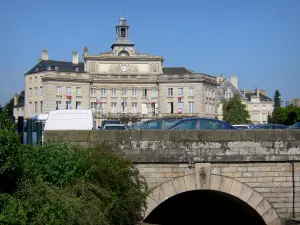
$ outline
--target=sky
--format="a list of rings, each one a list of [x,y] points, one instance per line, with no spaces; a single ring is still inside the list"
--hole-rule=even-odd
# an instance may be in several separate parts
[[[141,0],[113,1],[87,0],[83,1],[63,0],[40,1],[36,0],[0,0],[0,64],[1,68],[0,77],[0,104],[5,104],[14,94],[24,90],[24,74],[36,64],[41,55],[43,48],[49,51],[49,59],[72,61],[72,51],[77,50],[81,56],[86,45],[90,54],[96,54],[109,51],[111,45],[115,40],[115,26],[120,18],[122,8],[130,28],[130,40],[135,43],[135,50],[153,55],[160,55],[164,57],[164,66],[185,66],[194,71],[201,72],[216,76],[221,74],[225,77],[238,76],[240,89],[244,88],[252,90],[258,88],[266,90],[268,95],[272,98],[276,89],[280,90],[283,102],[300,97],[300,0],[187,0],[183,1],[175,0],[157,0],[145,1]]]

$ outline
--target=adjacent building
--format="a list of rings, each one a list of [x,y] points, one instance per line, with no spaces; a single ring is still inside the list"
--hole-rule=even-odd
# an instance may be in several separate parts
[[[13,114],[15,118],[16,122],[19,116],[22,117],[26,116],[25,115],[24,104],[25,91],[23,91],[19,94],[15,94],[14,97],[14,101]]]
[[[140,52],[135,49],[135,44],[129,40],[129,26],[123,16],[116,27],[116,40],[111,47],[111,51],[98,54],[90,54],[86,46],[84,49],[83,62],[79,62],[78,52],[74,51],[70,62],[54,60],[50,60],[46,50],[42,51],[42,59],[31,69],[25,75],[25,118],[30,118],[41,113],[47,113],[52,110],[69,109],[93,109],[97,125],[99,125],[101,119],[116,118],[133,122],[155,117],[172,116],[186,116],[215,117],[217,82],[216,77],[201,73],[195,72],[185,67],[163,67],[164,60],[162,56],[155,56]]]

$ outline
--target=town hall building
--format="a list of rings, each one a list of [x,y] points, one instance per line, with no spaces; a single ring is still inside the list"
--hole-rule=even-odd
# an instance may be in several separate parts
[[[74,51],[70,62],[49,59],[48,51],[43,50],[41,60],[30,70],[25,75],[25,119],[30,118],[42,113],[48,113],[52,110],[71,109],[92,109],[98,126],[103,119],[116,118],[134,122],[152,118],[176,116],[191,116],[215,118],[216,114],[216,102],[215,95],[217,87],[216,77],[201,73],[195,72],[185,67],[163,67],[164,57],[140,53],[135,48],[135,44],[129,40],[130,31],[126,20],[123,16],[116,27],[116,40],[111,46],[111,51],[95,55],[89,54],[87,46],[83,50],[83,62],[79,62],[78,52]]]

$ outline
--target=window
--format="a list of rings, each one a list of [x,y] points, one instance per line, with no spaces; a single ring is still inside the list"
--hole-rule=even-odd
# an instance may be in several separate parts
[[[173,88],[168,88],[168,97],[173,97]]]
[[[148,112],[147,104],[146,103],[142,103],[142,114],[147,114]]]
[[[61,101],[56,101],[56,110],[62,109],[61,108]]]
[[[112,87],[111,92],[112,97],[115,97],[116,95],[116,90],[117,89],[113,88]]]
[[[76,101],[76,109],[80,109],[81,102],[80,101]]]
[[[34,102],[34,112],[35,114],[38,113],[38,102]]]
[[[206,87],[206,97],[208,97],[208,89]]]
[[[56,95],[61,95],[61,86],[57,86],[56,89]]]
[[[35,77],[35,83],[37,83],[38,79],[39,78]]]
[[[32,116],[33,112],[33,109],[32,102],[29,102],[29,116]]]
[[[194,113],[194,102],[189,102],[188,105],[189,109],[189,113]]]
[[[106,88],[101,88],[101,96],[106,96]]]
[[[157,88],[153,88],[152,91],[152,96],[154,97],[158,97],[158,89]]]
[[[106,111],[106,103],[101,103],[100,106],[102,114],[103,113],[107,112]]]
[[[36,86],[34,89],[34,95],[37,96],[38,96],[38,88]]]
[[[75,68],[74,66],[75,72],[79,72],[79,67],[76,66]]]
[[[210,97],[215,98],[215,92],[216,91],[212,90],[212,96]]]
[[[76,87],[76,96],[81,96],[81,87]]]
[[[91,97],[95,97],[96,95],[96,88],[92,88],[91,87],[90,92]]]
[[[159,120],[155,121],[151,121],[147,123],[143,126],[142,127],[141,129],[144,130],[154,130],[156,129],[161,130],[162,128],[162,120]]]
[[[29,78],[29,83],[32,83],[32,77]]]
[[[197,128],[197,122],[199,121],[195,120],[186,120],[188,121],[184,121],[178,124],[174,129],[185,130],[196,130]]]
[[[29,88],[29,97],[32,97],[32,88]]]
[[[189,95],[190,97],[194,97],[194,88],[189,88]]]
[[[126,96],[126,88],[122,88],[122,93],[121,91],[122,95],[122,96]]]
[[[71,87],[66,87],[66,94],[71,94]]]
[[[225,92],[225,98],[232,98],[233,97],[233,93],[231,92]]]
[[[116,107],[117,103],[116,102],[112,102],[111,105],[111,111],[112,113],[116,113]]]
[[[125,28],[121,28],[121,35],[120,33],[121,37],[126,37],[126,29]]]
[[[181,111],[182,114],[183,111],[183,102],[178,102],[178,111]]]
[[[142,92],[143,90],[143,97],[147,97],[147,89],[143,89]]]
[[[94,102],[91,102],[91,109],[96,109],[96,105],[98,105]]]
[[[168,102],[168,113],[173,113],[174,109],[173,111],[173,102]]]
[[[71,111],[72,108],[71,101],[66,101],[66,109],[70,109]]]
[[[58,71],[58,66],[54,66],[54,70]]]
[[[134,88],[132,90],[132,96],[135,97],[137,96],[137,90],[138,89]]]
[[[43,93],[43,87],[40,87],[40,94],[42,97]]]
[[[132,113],[137,113],[137,103],[132,103]]]
[[[43,113],[43,101],[40,101],[40,113]]]
[[[178,96],[182,96],[183,94],[183,88],[178,88]]]

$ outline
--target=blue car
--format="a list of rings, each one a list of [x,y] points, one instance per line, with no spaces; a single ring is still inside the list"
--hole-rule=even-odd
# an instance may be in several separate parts
[[[288,129],[300,129],[300,122],[298,122],[294,124],[287,128]]]
[[[280,124],[275,124],[269,123],[267,124],[263,124],[257,125],[249,129],[286,129],[287,127],[286,125]]]
[[[202,118],[188,118],[184,119],[178,120],[172,123],[168,126],[163,129],[165,130],[236,130],[236,128],[226,122],[214,119]]]

